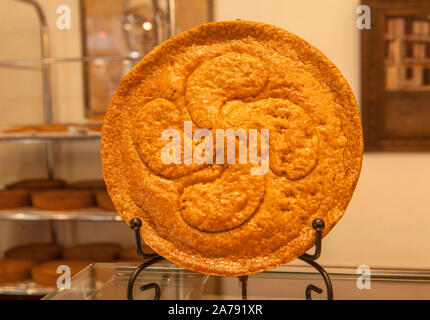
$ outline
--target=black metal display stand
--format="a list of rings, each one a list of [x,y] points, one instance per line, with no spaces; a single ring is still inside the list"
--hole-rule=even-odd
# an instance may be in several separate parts
[[[313,255],[305,253],[298,258],[310,265],[320,273],[325,283],[327,295],[327,300],[333,300],[333,287],[328,273],[315,261],[320,257],[322,245],[322,231],[325,226],[323,219],[317,218],[311,223],[316,232],[315,251]],[[129,280],[127,290],[127,300],[133,300],[133,290],[134,284],[139,274],[146,268],[164,259],[164,258],[155,253],[151,254],[145,254],[142,250],[140,231],[143,222],[138,218],[133,218],[130,222],[130,227],[134,230],[135,234],[136,247],[138,255],[142,258],[150,260],[138,266],[134,271]],[[155,283],[151,283],[140,286],[141,291],[152,289],[155,291],[154,300],[159,300],[161,295],[161,289],[159,285]],[[305,293],[307,300],[312,300],[312,291],[322,295],[323,291],[324,290],[312,284],[307,286]],[[239,279],[242,285],[242,299],[247,300],[247,290],[248,276],[240,276]]]

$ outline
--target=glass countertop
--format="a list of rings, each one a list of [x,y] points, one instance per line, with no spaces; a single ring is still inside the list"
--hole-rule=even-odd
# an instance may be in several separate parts
[[[134,286],[133,293],[135,299],[153,299],[155,291],[151,289],[141,292],[140,287],[145,284],[152,283],[158,284],[161,290],[161,299],[212,299],[216,300],[235,299],[242,299],[242,287],[238,277],[224,277],[210,276],[186,270],[176,266],[167,261],[162,261],[144,270],[138,277]],[[334,292],[334,299],[430,299],[430,272],[426,271],[386,270],[379,269],[371,271],[370,286],[362,286],[367,282],[363,282],[362,273],[358,274],[356,269],[348,268],[325,268],[332,280]],[[139,263],[93,263],[72,278],[70,289],[57,289],[51,292],[42,299],[48,300],[122,300],[127,298],[127,290],[128,280]],[[322,294],[313,293],[313,299],[325,299],[325,287],[320,274],[310,267],[304,266],[285,266],[279,268],[249,276],[247,288],[248,299],[305,299],[305,290],[308,284],[314,284],[324,290]]]

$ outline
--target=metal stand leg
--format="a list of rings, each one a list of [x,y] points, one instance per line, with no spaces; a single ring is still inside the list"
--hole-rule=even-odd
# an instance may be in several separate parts
[[[322,243],[322,231],[325,226],[324,220],[318,218],[313,221],[312,226],[316,231],[316,239],[315,252],[311,255],[306,253],[299,257],[299,259],[307,263],[316,269],[320,273],[324,280],[327,292],[327,300],[333,300],[333,289],[331,281],[329,276],[327,272],[319,264],[314,261],[319,258],[321,253]],[[324,291],[320,288],[312,284],[307,286],[306,291],[306,300],[312,300],[312,295],[311,297],[312,290],[320,294]]]
[[[242,289],[242,300],[247,300],[247,288],[248,280],[248,276],[240,276],[238,278],[241,283]]]
[[[151,258],[158,257],[160,256],[156,253],[151,254],[147,254],[142,251],[142,247],[140,235],[140,231],[142,224],[142,223],[141,219],[137,218],[132,218],[129,225],[131,229],[133,229],[135,233],[135,237],[136,247],[137,252],[140,257],[146,259]]]
[[[134,231],[135,233],[136,249],[139,256],[145,259],[152,258],[152,259],[138,266],[133,273],[129,280],[127,290],[127,300],[133,300],[133,290],[134,284],[139,274],[147,267],[164,259],[164,258],[155,253],[151,254],[147,254],[142,251],[142,247],[140,235],[140,230],[142,225],[142,221],[138,218],[133,218],[130,222],[130,226]],[[155,290],[154,300],[159,300],[161,295],[161,290],[158,284],[154,283],[150,283],[141,286],[140,289],[142,291],[153,289]]]
[[[134,284],[137,278],[141,271],[142,271],[147,267],[155,263],[164,259],[165,258],[159,257],[153,259],[142,264],[136,268],[129,280],[127,290],[127,299],[129,300],[133,300],[133,290]],[[154,300],[159,300],[161,295],[161,290],[158,284],[154,283],[148,283],[150,284],[142,285],[140,288],[141,292],[150,289],[154,289],[155,291]]]
[[[325,225],[323,220],[318,218],[313,221],[312,226],[316,231],[316,238],[315,251],[312,255],[306,253],[299,257],[299,259],[307,263],[316,269],[321,275],[325,283],[327,294],[327,300],[333,300],[333,287],[329,275],[315,260],[320,257],[322,245],[322,230],[324,229]],[[147,254],[142,251],[140,232],[142,221],[138,218],[133,218],[130,222],[130,227],[135,231],[136,249],[139,256],[145,259],[151,258],[152,259],[142,264],[136,268],[129,280],[127,290],[127,296],[128,300],[133,300],[133,290],[134,284],[139,274],[147,267],[164,259],[164,258],[155,253],[153,254]],[[143,291],[151,289],[155,290],[154,300],[159,300],[161,295],[161,290],[158,284],[154,283],[150,283],[141,286],[139,290]],[[309,284],[305,290],[307,300],[312,300],[312,291],[320,294],[324,291],[315,285]],[[247,292],[248,276],[240,276],[238,278],[241,283],[242,291],[242,300],[247,300]]]

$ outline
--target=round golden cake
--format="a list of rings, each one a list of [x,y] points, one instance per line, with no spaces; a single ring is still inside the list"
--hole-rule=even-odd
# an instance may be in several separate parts
[[[363,146],[359,110],[352,91],[342,74],[324,54],[301,38],[272,25],[243,21],[231,21],[205,24],[181,33],[157,47],[134,67],[119,85],[106,114],[102,131],[102,161],[106,185],[117,210],[128,224],[135,216],[142,220],[141,236],[146,243],[159,254],[182,267],[203,273],[229,276],[255,273],[282,265],[298,257],[314,245],[316,235],[311,223],[316,217],[325,220],[324,236],[344,214],[358,180],[361,167]],[[201,145],[211,146],[209,136],[202,140],[196,129],[206,129],[215,136],[218,129],[230,129],[250,135],[253,130],[257,142],[269,141],[268,169],[258,171],[258,159],[251,157],[251,150],[240,160],[240,149],[228,164],[222,164],[223,156],[209,164],[222,145],[204,149]],[[181,142],[181,150],[166,149],[168,144],[174,143],[174,135],[166,139],[165,132],[176,132]],[[193,158],[185,154],[185,145],[192,146]],[[235,138],[232,149],[238,150],[238,142]],[[263,138],[263,130],[269,130],[268,138]],[[186,124],[192,127],[193,137],[187,130]]]

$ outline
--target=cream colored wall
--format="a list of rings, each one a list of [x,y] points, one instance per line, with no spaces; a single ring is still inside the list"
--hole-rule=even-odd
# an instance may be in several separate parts
[[[344,217],[324,241],[323,255],[320,260],[322,264],[333,266],[350,266],[354,267],[364,264],[375,267],[398,268],[417,268],[430,269],[430,189],[428,184],[430,180],[430,153],[365,153],[360,180],[352,200]],[[349,82],[359,102],[360,100],[360,31],[354,26],[357,18],[356,9],[359,5],[359,0],[217,0],[215,8],[217,20],[243,19],[266,22],[277,25],[302,37],[320,49],[337,65]]]
[[[366,264],[374,267],[405,268],[430,268],[430,237],[428,232],[430,223],[430,193],[428,185],[430,178],[430,153],[365,153],[360,182],[345,216],[325,240],[321,263],[326,265],[355,266]],[[321,49],[340,69],[346,77],[359,100],[360,86],[359,30],[355,27],[357,0],[215,0],[216,20],[244,19],[268,22],[292,31]],[[42,120],[42,107],[40,74],[35,71],[24,71],[0,68],[0,125],[16,122],[36,122]],[[34,11],[26,5],[10,0],[0,1],[0,32],[3,43],[0,50],[0,59],[34,58],[39,56],[37,21]],[[75,56],[80,54],[80,40],[77,28],[78,14],[76,7],[77,0],[42,0],[42,4],[47,12],[53,40],[52,54],[58,57]],[[53,67],[54,98],[54,116],[57,121],[78,121],[83,119],[82,92],[80,66],[76,64]],[[63,144],[56,148],[56,173],[61,177],[73,179],[101,177],[99,145],[95,143],[75,143],[69,145]],[[0,145],[0,184],[23,178],[44,175],[44,161],[41,146],[34,145],[26,146]],[[65,243],[92,241],[96,239],[117,241],[126,244],[133,242],[126,224],[100,223],[59,223],[60,239]],[[21,222],[0,222],[0,252],[14,243],[48,239],[46,223]],[[59,3],[72,5],[72,31],[55,30],[55,8]]]

